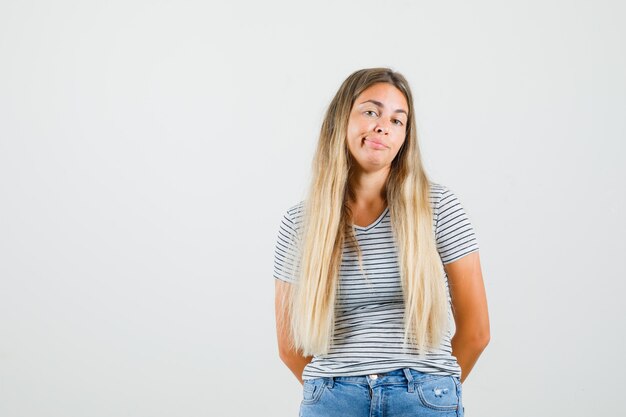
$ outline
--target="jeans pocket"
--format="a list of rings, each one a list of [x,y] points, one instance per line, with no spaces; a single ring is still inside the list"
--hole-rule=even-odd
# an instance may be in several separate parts
[[[460,378],[456,376],[451,377],[453,378],[457,387],[459,394],[459,396],[462,390],[462,384]]]
[[[424,406],[433,410],[442,411],[453,411],[458,409],[459,405],[459,399],[456,381],[453,376],[439,376],[441,377],[427,379],[423,382],[418,383],[417,388],[417,392],[421,402]]]
[[[315,378],[313,379],[305,379],[303,382],[303,389],[302,404],[313,404],[317,402],[320,398],[325,388],[325,384],[323,378]]]
[[[459,417],[463,417],[464,415],[464,410],[462,396],[462,384],[460,380],[460,378],[455,376],[454,378],[457,388],[457,393],[459,400],[459,408],[458,415]]]

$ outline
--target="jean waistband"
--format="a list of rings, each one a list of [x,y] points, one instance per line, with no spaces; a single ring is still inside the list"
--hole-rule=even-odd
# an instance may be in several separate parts
[[[351,383],[373,387],[377,385],[402,384],[406,384],[408,388],[409,392],[413,392],[415,382],[423,381],[432,378],[441,377],[438,375],[425,373],[409,368],[401,368],[381,373],[353,376],[340,376],[318,377],[331,389],[336,381]]]

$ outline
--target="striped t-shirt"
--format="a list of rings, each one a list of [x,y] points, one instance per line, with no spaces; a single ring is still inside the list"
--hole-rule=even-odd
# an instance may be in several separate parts
[[[355,248],[344,249],[339,275],[339,295],[336,301],[334,334],[329,351],[326,355],[316,355],[303,371],[302,378],[307,379],[326,376],[351,376],[381,373],[405,367],[428,373],[461,377],[461,369],[451,351],[451,330],[446,334],[439,349],[431,350],[422,358],[417,357],[416,349],[410,348],[403,352],[403,322],[404,304],[396,248],[392,233],[389,210],[388,206],[373,223],[364,227],[353,225],[358,243],[362,251],[363,267],[369,278],[362,277]],[[433,209],[433,229],[435,234],[437,250],[444,265],[454,261],[478,249],[478,243],[469,219],[458,199],[447,187],[431,182],[430,191],[430,202]],[[274,258],[274,278],[291,283],[296,282],[296,257],[298,241],[298,231],[302,221],[304,200],[287,210],[280,223]],[[447,276],[444,270],[443,277],[448,295],[448,320],[452,323],[451,304]]]

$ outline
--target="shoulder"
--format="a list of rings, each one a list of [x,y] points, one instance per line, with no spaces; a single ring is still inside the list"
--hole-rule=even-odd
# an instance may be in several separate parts
[[[458,198],[454,190],[445,184],[430,182],[430,195],[431,201],[435,206],[437,208],[451,204],[458,204],[459,202]]]
[[[448,188],[444,185],[440,183],[434,182],[429,182],[429,189],[431,197],[440,197],[444,192],[448,190]]]
[[[429,189],[430,201],[432,206],[436,211],[440,207],[441,203],[445,198],[450,196],[451,192],[447,186],[443,184],[434,182],[429,182]]]
[[[305,206],[304,205],[304,200],[299,202],[291,205],[284,211],[283,211],[280,223],[280,227],[282,231],[291,235],[296,235],[300,233],[301,225],[303,218]]]
[[[286,219],[292,223],[297,224],[301,223],[304,212],[304,200],[303,200],[290,206],[289,206],[283,214]]]

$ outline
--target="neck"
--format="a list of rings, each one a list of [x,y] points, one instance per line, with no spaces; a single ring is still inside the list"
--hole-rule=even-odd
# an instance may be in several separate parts
[[[372,171],[368,172],[362,171],[355,171],[351,176],[349,180],[350,186],[353,192],[353,200],[350,202],[359,207],[377,207],[386,203],[386,191],[385,186],[389,172],[388,168],[377,171]]]

